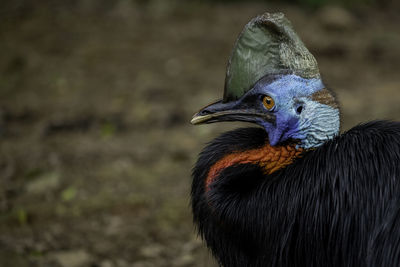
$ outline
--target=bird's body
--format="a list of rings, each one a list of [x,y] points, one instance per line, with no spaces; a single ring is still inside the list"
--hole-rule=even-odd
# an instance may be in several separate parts
[[[218,260],[224,266],[390,266],[380,264],[389,261],[395,266],[400,265],[399,240],[400,228],[396,229],[400,224],[400,123],[386,122],[373,122],[356,127],[315,149],[304,153],[291,164],[270,174],[265,174],[262,162],[238,163],[223,169],[207,190],[206,181],[209,174],[208,170],[227,154],[263,147],[268,140],[267,134],[260,128],[245,128],[226,133],[209,144],[201,154],[193,173],[194,180],[192,190],[194,218],[202,235]],[[382,242],[386,242],[385,250],[392,246],[393,256],[386,255],[386,251],[378,251]],[[384,234],[386,230],[398,234],[392,237]],[[389,238],[396,238],[394,244]]]
[[[211,142],[203,151],[193,171],[192,204],[194,219],[202,236],[220,264],[226,267],[264,267],[305,266],[309,267],[400,266],[400,122],[377,121],[359,125],[340,135],[339,106],[332,91],[328,90],[321,79],[315,59],[304,46],[283,14],[264,14],[249,22],[239,37],[229,62],[226,78],[224,98],[200,110],[192,119],[193,124],[208,123],[222,121],[245,121],[258,124],[261,128],[245,128],[226,133]]]

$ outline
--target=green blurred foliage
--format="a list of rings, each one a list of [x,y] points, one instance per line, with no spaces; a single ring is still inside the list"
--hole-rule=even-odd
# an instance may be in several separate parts
[[[61,192],[61,197],[64,202],[68,202],[74,199],[77,193],[77,189],[74,187],[71,186]]]
[[[253,2],[276,3],[286,3],[295,4],[303,7],[310,8],[315,8],[322,7],[328,5],[337,5],[349,7],[360,6],[370,5],[374,5],[378,4],[382,5],[388,2],[388,0],[384,0],[379,2],[376,0],[252,0]],[[229,3],[232,2],[250,2],[247,0],[217,0],[217,2]],[[203,0],[206,1],[215,2],[215,0]]]
[[[27,222],[27,216],[28,218],[26,211],[22,208],[21,208],[16,211],[16,216],[18,221],[20,225],[25,225]]]

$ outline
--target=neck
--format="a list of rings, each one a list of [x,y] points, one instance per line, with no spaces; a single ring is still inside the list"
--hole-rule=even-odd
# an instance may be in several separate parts
[[[317,148],[333,138],[339,134],[340,126],[340,112],[335,98],[330,94],[328,90],[325,89],[313,95],[313,100],[308,100],[304,99],[304,102],[308,104],[302,115],[307,119],[300,120],[299,127],[299,134],[298,139],[301,140],[299,145],[305,149]],[[293,137],[297,140],[296,136]]]
[[[225,168],[241,164],[252,164],[259,165],[264,171],[265,175],[271,174],[278,170],[283,168],[293,162],[295,158],[298,158],[304,150],[293,143],[279,146],[271,146],[267,141],[266,144],[258,148],[241,151],[236,151],[224,156],[210,167],[205,183],[206,192],[208,191],[212,183]]]

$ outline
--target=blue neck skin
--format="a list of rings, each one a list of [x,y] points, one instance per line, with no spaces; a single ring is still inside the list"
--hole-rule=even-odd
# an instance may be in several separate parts
[[[316,148],[331,139],[339,133],[340,124],[339,115],[339,109],[319,102],[312,99],[312,95],[326,88],[320,79],[305,79],[295,75],[285,75],[276,80],[271,83],[263,83],[263,78],[258,82],[251,91],[251,94],[262,94],[271,96],[275,102],[275,106],[270,112],[274,113],[276,117],[276,123],[274,124],[261,120],[257,121],[268,132],[270,144],[274,146],[289,139],[299,140],[299,147],[306,149]]]

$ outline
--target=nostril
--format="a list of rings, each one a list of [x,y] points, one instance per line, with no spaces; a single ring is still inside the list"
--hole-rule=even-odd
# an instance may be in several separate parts
[[[201,115],[202,116],[211,114],[212,112],[206,109],[201,111],[200,110],[199,115]]]

